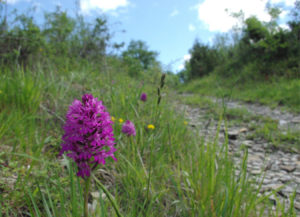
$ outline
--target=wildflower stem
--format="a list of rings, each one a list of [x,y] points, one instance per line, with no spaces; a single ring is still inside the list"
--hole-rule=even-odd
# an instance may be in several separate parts
[[[152,134],[152,141],[150,147],[150,159],[148,173],[147,188],[146,199],[145,203],[146,202],[150,199],[149,198],[150,184],[151,180],[152,164],[152,156],[153,148],[154,138]],[[145,204],[144,205],[145,207]]]
[[[137,151],[136,150],[136,145],[134,143],[134,139],[131,135],[129,142],[130,146],[133,147],[134,159],[133,160],[135,164],[136,162],[136,156],[135,158],[136,154]]]
[[[87,177],[85,181],[84,197],[84,217],[88,217],[88,196],[90,184],[90,177]]]
[[[115,211],[118,217],[123,217],[123,216],[120,212],[118,207],[114,199],[113,198],[113,197],[108,191],[102,183],[93,175],[93,177],[96,182],[104,192],[111,203],[112,204]]]

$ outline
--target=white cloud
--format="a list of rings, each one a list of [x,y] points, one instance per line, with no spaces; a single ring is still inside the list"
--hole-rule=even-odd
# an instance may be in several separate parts
[[[286,2],[284,3],[288,6],[293,6],[295,2],[295,0],[286,0],[282,2]]]
[[[282,18],[286,17],[288,15],[289,11],[287,10],[282,10],[279,17]]]
[[[233,26],[238,24],[238,20],[229,15],[232,13],[236,13],[242,10],[245,16],[245,19],[251,16],[256,16],[259,20],[264,21],[270,21],[270,17],[265,7],[269,0],[229,0],[225,1],[215,0],[205,0],[197,6],[198,14],[198,19],[204,23],[210,31],[215,31],[226,32],[232,28]],[[270,4],[279,3],[283,3],[288,6],[294,5],[295,0],[270,0]]]
[[[190,54],[186,54],[186,56],[185,54],[181,60],[181,64],[177,67],[178,72],[179,71],[183,70],[185,66],[185,62],[189,61],[191,59],[191,55]]]
[[[185,64],[180,64],[177,69],[179,71],[183,70],[185,66],[183,65]]]
[[[279,26],[284,30],[290,30],[290,27],[286,24],[280,24]]]
[[[287,6],[293,6],[295,2],[295,0],[271,0],[271,3],[275,3],[275,4],[279,3],[283,3]]]
[[[183,60],[185,61],[189,61],[191,58],[191,54],[186,54],[185,56],[184,54]]]
[[[191,30],[191,32],[195,31],[196,28],[195,27],[193,24],[189,24],[188,28],[190,32]]]
[[[175,9],[171,12],[170,16],[173,17],[179,14],[179,11],[176,9]]]
[[[130,3],[126,0],[81,0],[80,3],[81,10],[86,13],[90,12],[91,10],[100,9],[105,12],[108,11],[110,11],[118,9],[118,8],[127,6]]]
[[[229,0],[225,1],[213,0],[205,0],[204,2],[198,5],[198,18],[205,23],[208,27],[210,31],[217,31],[226,32],[231,29],[235,25],[239,22],[234,18],[230,16],[230,13],[235,13],[241,10],[245,13],[245,18],[246,18],[252,15],[256,15],[260,20],[267,21],[271,18],[270,17],[265,10],[265,6],[268,0]]]

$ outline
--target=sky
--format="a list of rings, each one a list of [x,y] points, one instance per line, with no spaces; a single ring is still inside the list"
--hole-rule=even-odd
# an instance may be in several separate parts
[[[266,3],[280,7],[282,11],[279,22],[283,28],[287,28],[288,12],[293,7],[295,0],[185,0],[154,0],[150,1],[142,0],[39,0],[4,0],[7,4],[8,11],[15,9],[19,11],[26,11],[27,8],[34,6],[36,8],[34,15],[39,22],[42,22],[44,12],[49,11],[53,11],[57,5],[64,9],[72,16],[78,11],[88,19],[92,20],[99,16],[104,15],[107,17],[110,29],[113,34],[112,42],[124,42],[127,46],[131,40],[143,40],[148,46],[149,50],[159,52],[158,59],[166,70],[171,70],[177,72],[183,69],[184,62],[189,60],[190,57],[189,52],[196,38],[202,42],[209,44],[213,42],[215,35],[229,32],[238,21],[229,14],[238,12],[241,10],[245,13],[245,18],[255,15],[262,21],[269,21],[270,17],[266,10]]]

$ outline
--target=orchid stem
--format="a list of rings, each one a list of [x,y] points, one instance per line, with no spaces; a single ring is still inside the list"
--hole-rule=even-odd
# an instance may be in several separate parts
[[[108,191],[102,183],[93,175],[93,177],[96,182],[104,192],[111,203],[118,217],[123,217],[123,216],[120,212],[118,207],[113,197]]]
[[[90,185],[90,179],[92,178],[88,177],[85,181],[84,197],[84,217],[88,217],[88,197]]]

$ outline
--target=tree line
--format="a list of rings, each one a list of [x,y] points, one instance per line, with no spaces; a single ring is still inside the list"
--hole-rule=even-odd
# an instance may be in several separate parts
[[[0,1],[0,64],[3,66],[14,67],[17,65],[21,67],[32,67],[38,62],[42,64],[49,63],[58,68],[67,65],[80,65],[87,63],[103,64],[106,57],[111,57],[120,62],[126,67],[129,74],[133,76],[137,76],[145,71],[156,70],[162,71],[162,67],[157,59],[158,53],[150,50],[145,42],[140,40],[132,40],[126,48],[124,48],[124,42],[120,43],[112,43],[113,34],[110,29],[107,18],[103,16],[96,17],[93,21],[87,21],[83,15],[70,16],[67,12],[58,7],[52,12],[45,12],[43,22],[38,24],[34,15],[34,9],[30,9],[25,13],[20,13],[16,10],[7,15],[5,12],[6,3]],[[124,50],[120,54],[116,54],[120,49]],[[117,52],[111,52],[112,50]]]
[[[271,20],[268,22],[263,22],[254,16],[244,19],[244,15],[242,11],[233,15],[242,21],[242,27],[238,28],[233,28],[230,34],[221,34],[216,36],[213,45],[205,44],[196,39],[190,51],[191,59],[185,63],[185,68],[179,74],[180,78],[185,81],[191,80],[197,77],[202,77],[214,72],[223,77],[233,76],[245,81],[249,79],[269,79],[274,76],[299,77],[300,73],[300,1],[297,0],[290,12],[291,19],[287,24],[289,28],[283,28],[278,24],[278,20],[281,10],[275,7],[267,7]]]

